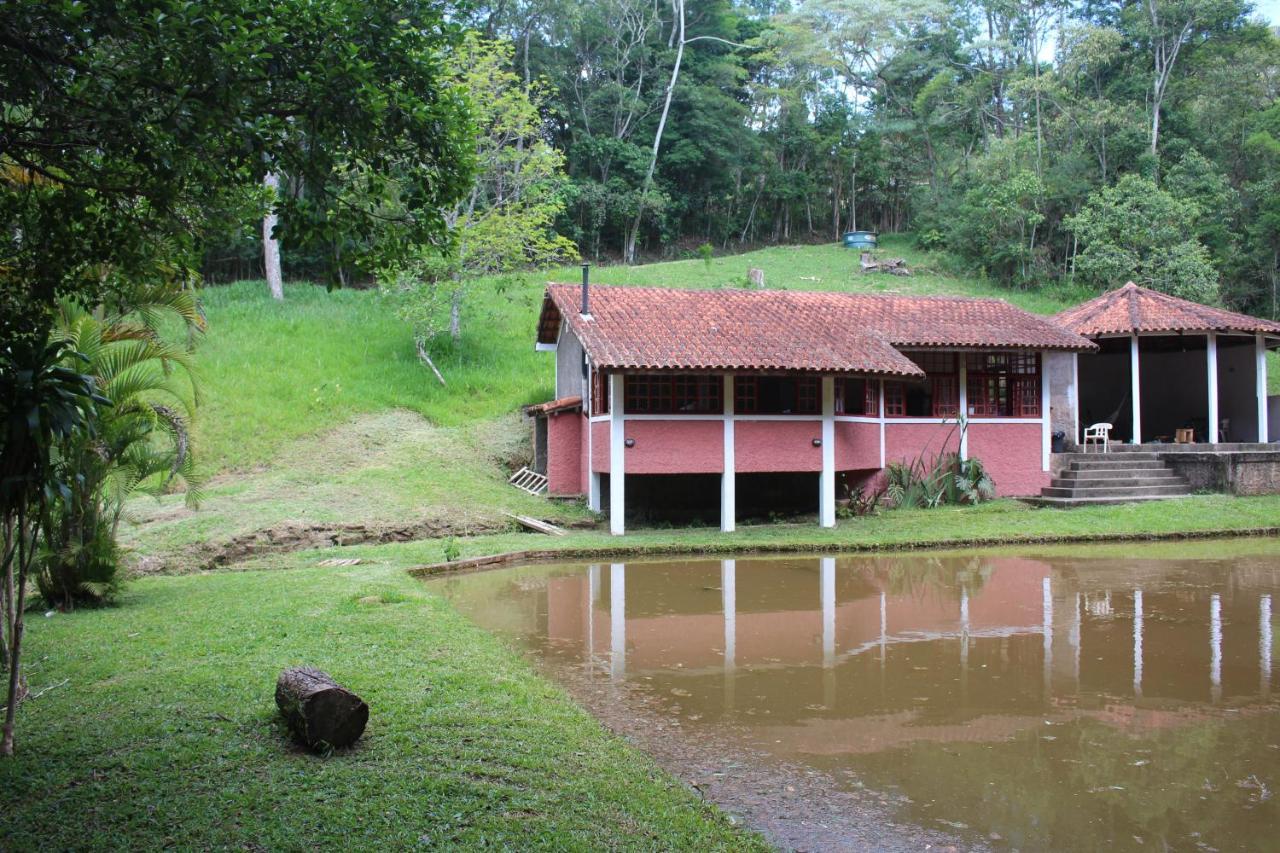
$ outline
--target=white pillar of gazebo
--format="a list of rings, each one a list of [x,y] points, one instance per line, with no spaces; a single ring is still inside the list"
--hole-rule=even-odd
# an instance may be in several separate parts
[[[823,376],[820,381],[821,395],[821,463],[819,507],[819,522],[821,527],[828,528],[835,527],[836,521],[835,503],[836,495],[835,481],[834,376]]]
[[[1269,442],[1267,364],[1266,357],[1265,336],[1261,333],[1257,333],[1255,339],[1255,367],[1256,385],[1258,442]]]
[[[1214,333],[1210,332],[1206,335],[1207,341],[1207,382],[1208,404],[1208,443],[1215,444],[1219,442],[1219,413],[1217,339]]]
[[[610,399],[610,532],[614,535],[623,535],[625,530],[625,440],[624,397],[624,379],[621,374],[611,373],[609,376],[608,391]]]
[[[1130,335],[1130,351],[1132,414],[1132,431],[1131,444],[1141,444],[1141,407],[1140,384],[1139,336],[1135,333]]]
[[[736,471],[735,448],[735,387],[733,374],[726,374],[723,378],[723,389],[722,393],[724,417],[723,428],[723,468],[721,488],[721,532],[734,532],[736,523]]]

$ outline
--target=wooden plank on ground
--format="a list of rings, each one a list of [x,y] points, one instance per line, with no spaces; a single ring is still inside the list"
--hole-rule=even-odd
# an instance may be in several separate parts
[[[550,523],[529,517],[510,513],[503,513],[507,516],[515,520],[523,526],[527,528],[547,535],[558,536],[563,536],[567,535],[567,531]]]

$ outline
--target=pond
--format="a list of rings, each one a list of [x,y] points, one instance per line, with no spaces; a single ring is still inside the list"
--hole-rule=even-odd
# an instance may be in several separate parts
[[[1022,849],[1269,848],[1280,825],[1280,704],[1272,691],[1274,599],[1280,592],[1280,543],[1274,539],[881,556],[650,560],[509,568],[429,581],[478,624],[511,640],[607,725],[652,753],[660,763],[782,846],[920,848],[927,844]]]

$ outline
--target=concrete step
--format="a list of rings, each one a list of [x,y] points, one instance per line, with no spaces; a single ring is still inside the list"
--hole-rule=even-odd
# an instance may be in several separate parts
[[[1139,468],[1127,467],[1119,468],[1085,469],[1086,470],[1072,469],[1061,472],[1059,479],[1063,479],[1083,482],[1095,480],[1121,480],[1139,478],[1164,479],[1177,477],[1176,473],[1166,467],[1155,467]]]
[[[1177,500],[1188,495],[1156,495],[1154,496],[1120,497],[1049,497],[1027,498],[1023,501],[1036,506],[1066,509],[1084,506],[1100,506],[1163,500]]]
[[[1222,442],[1215,444],[1204,443],[1184,444],[1161,444],[1125,445],[1113,444],[1110,448],[1111,453],[1127,454],[1199,452],[1242,452],[1280,449],[1276,444],[1270,444],[1254,442]]]
[[[1190,487],[1184,482],[1178,482],[1166,485],[1123,486],[1059,487],[1050,486],[1042,489],[1042,497],[1081,498],[1093,497],[1108,498],[1120,498],[1185,495],[1190,494]]]
[[[1170,472],[1150,472],[1154,474],[1165,474],[1165,476],[1134,476],[1118,478],[1111,477],[1094,479],[1054,478],[1051,482],[1051,487],[1077,490],[1099,488],[1138,488],[1172,486],[1187,486],[1186,481]]]
[[[1165,463],[1159,460],[1136,459],[1132,460],[1124,459],[1115,459],[1113,460],[1078,460],[1069,462],[1068,470],[1077,471],[1133,470],[1145,469],[1150,470],[1160,470],[1166,468]]]
[[[1114,450],[1109,453],[1096,452],[1061,454],[1071,461],[1100,460],[1104,461],[1121,455],[1127,460],[1159,460],[1158,452],[1148,450],[1138,451],[1137,450],[1120,452]]]

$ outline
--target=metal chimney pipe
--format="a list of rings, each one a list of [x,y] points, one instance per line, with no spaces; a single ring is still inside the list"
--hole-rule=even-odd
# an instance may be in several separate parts
[[[590,264],[585,261],[582,265],[581,315],[590,315],[590,310],[589,295],[590,291],[589,278],[589,272]]]

